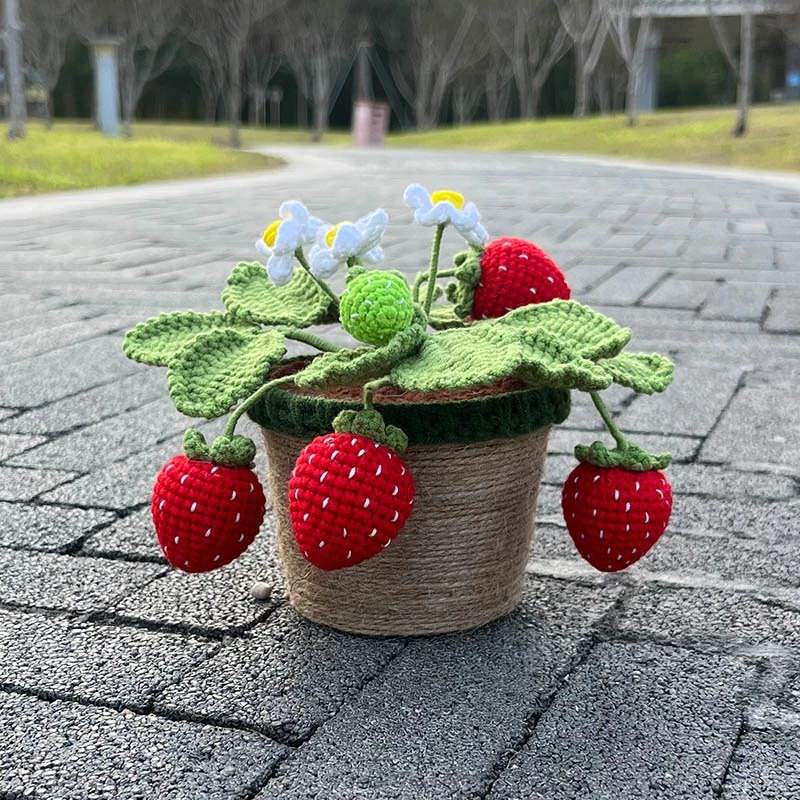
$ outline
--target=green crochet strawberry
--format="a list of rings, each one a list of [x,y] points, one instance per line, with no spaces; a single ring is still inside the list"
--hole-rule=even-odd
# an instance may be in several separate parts
[[[513,237],[502,237],[489,243],[484,250],[473,249],[456,257],[454,274],[457,280],[448,290],[448,295],[455,304],[455,313],[462,318],[485,319],[500,317],[518,307],[559,299],[568,300],[572,294],[563,273],[551,258],[531,241]]]
[[[219,437],[209,450],[200,432],[189,430],[184,439],[185,454],[174,456],[159,472],[152,492],[151,511],[158,541],[166,560],[179,570],[190,573],[208,572],[226,565],[242,554],[253,541],[262,524],[265,510],[265,498],[260,482],[250,467],[255,451],[253,442],[241,436]]]
[[[344,328],[357,340],[378,346],[384,345],[396,334],[409,326],[413,315],[413,303],[411,291],[405,278],[398,272],[378,270],[368,271],[355,266],[350,271],[347,287],[340,300],[340,319]]]

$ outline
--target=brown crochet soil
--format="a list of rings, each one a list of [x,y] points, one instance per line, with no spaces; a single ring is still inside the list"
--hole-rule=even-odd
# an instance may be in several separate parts
[[[410,404],[455,402],[521,391],[531,388],[519,379],[506,378],[488,386],[457,390],[450,390],[426,393],[406,391],[393,386],[382,387],[373,395],[375,402],[387,404]],[[323,390],[317,389],[301,389],[293,384],[288,384],[281,387],[285,390],[302,396],[321,397],[337,400],[359,402],[362,396],[361,386],[346,386]],[[269,379],[295,374],[310,362],[310,358],[298,358],[286,362],[274,368],[269,374]]]

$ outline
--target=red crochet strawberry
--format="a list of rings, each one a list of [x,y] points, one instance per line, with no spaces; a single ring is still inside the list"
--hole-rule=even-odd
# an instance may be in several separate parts
[[[650,550],[665,530],[672,510],[672,488],[661,471],[654,469],[635,471],[621,467],[600,467],[588,462],[582,462],[572,471],[565,482],[562,493],[562,508],[567,527],[575,545],[582,557],[598,570],[606,572],[618,571],[635,563]]]
[[[249,466],[255,451],[253,443],[241,436],[219,437],[209,450],[201,434],[195,431],[188,431],[184,440],[185,453],[174,457],[159,471],[152,493],[151,511],[159,544],[168,562],[180,570],[191,573],[207,572],[230,563],[247,549],[257,535],[264,517],[265,499],[259,480]]]
[[[298,547],[305,558],[320,569],[328,571],[353,566],[377,555],[390,544],[403,527],[412,511],[414,499],[414,485],[411,473],[397,451],[405,448],[406,438],[399,429],[384,425],[380,415],[373,411],[344,411],[334,421],[334,433],[317,437],[302,450],[296,462],[289,484],[289,513]]]
[[[555,299],[569,299],[572,293],[563,273],[550,257],[533,243],[520,238],[502,237],[489,243],[483,251],[474,250],[457,256],[455,275],[458,281],[449,291],[450,299],[456,303],[455,311],[459,316],[483,319],[499,317],[516,308],[531,304],[548,302]]]

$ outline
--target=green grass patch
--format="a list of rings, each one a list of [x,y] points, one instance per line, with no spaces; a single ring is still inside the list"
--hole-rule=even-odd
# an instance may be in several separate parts
[[[792,171],[800,170],[800,104],[774,106],[758,106],[752,109],[749,134],[742,138],[734,138],[731,134],[736,109],[722,108],[658,112],[641,116],[639,124],[631,129],[623,116],[516,121],[498,124],[478,124],[417,133],[391,135],[390,145],[401,147],[469,149],[488,151],[530,151],[618,156],[633,159]]]
[[[5,136],[5,127],[0,125],[0,197],[4,198],[38,193],[141,183],[149,181],[212,175],[222,173],[267,169],[284,163],[278,158],[233,150],[215,145],[209,133],[188,136],[168,136],[156,126],[137,127],[131,139],[110,139],[93,130],[87,125],[74,123],[59,125],[48,131],[35,122],[30,122],[24,140],[9,142]]]

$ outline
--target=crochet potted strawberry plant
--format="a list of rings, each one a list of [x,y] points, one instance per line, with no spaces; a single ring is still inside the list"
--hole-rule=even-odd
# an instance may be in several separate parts
[[[223,566],[241,554],[255,538],[264,515],[264,495],[252,467],[256,445],[235,431],[245,413],[263,428],[277,528],[277,547],[291,604],[306,617],[345,630],[374,634],[423,634],[473,628],[512,610],[521,596],[549,428],[568,417],[571,390],[588,392],[615,442],[612,448],[600,442],[576,447],[577,465],[562,488],[565,523],[579,553],[598,570],[612,572],[634,564],[655,544],[667,525],[673,497],[663,470],[670,455],[649,453],[624,438],[598,393],[616,383],[646,394],[664,390],[672,379],[672,364],[661,355],[624,352],[632,333],[571,298],[569,286],[558,266],[533,243],[507,236],[490,241],[474,205],[454,191],[433,192],[412,184],[404,195],[417,223],[434,228],[430,263],[411,286],[400,272],[380,268],[387,215],[380,209],[354,222],[326,226],[297,201],[285,203],[255,245],[264,260],[236,264],[221,295],[225,311],[167,313],[140,324],[126,334],[124,353],[140,362],[167,367],[169,395],[183,414],[206,419],[229,415],[222,434],[209,444],[197,429],[186,432],[183,454],[175,457],[158,473],[151,510],[164,556],[178,569],[197,573]],[[448,270],[439,267],[443,235],[449,226],[467,242]],[[337,322],[362,346],[343,347],[311,330],[312,326]],[[300,342],[316,354],[286,360],[286,341]],[[346,288],[340,297],[325,282],[339,269],[346,270]]]

